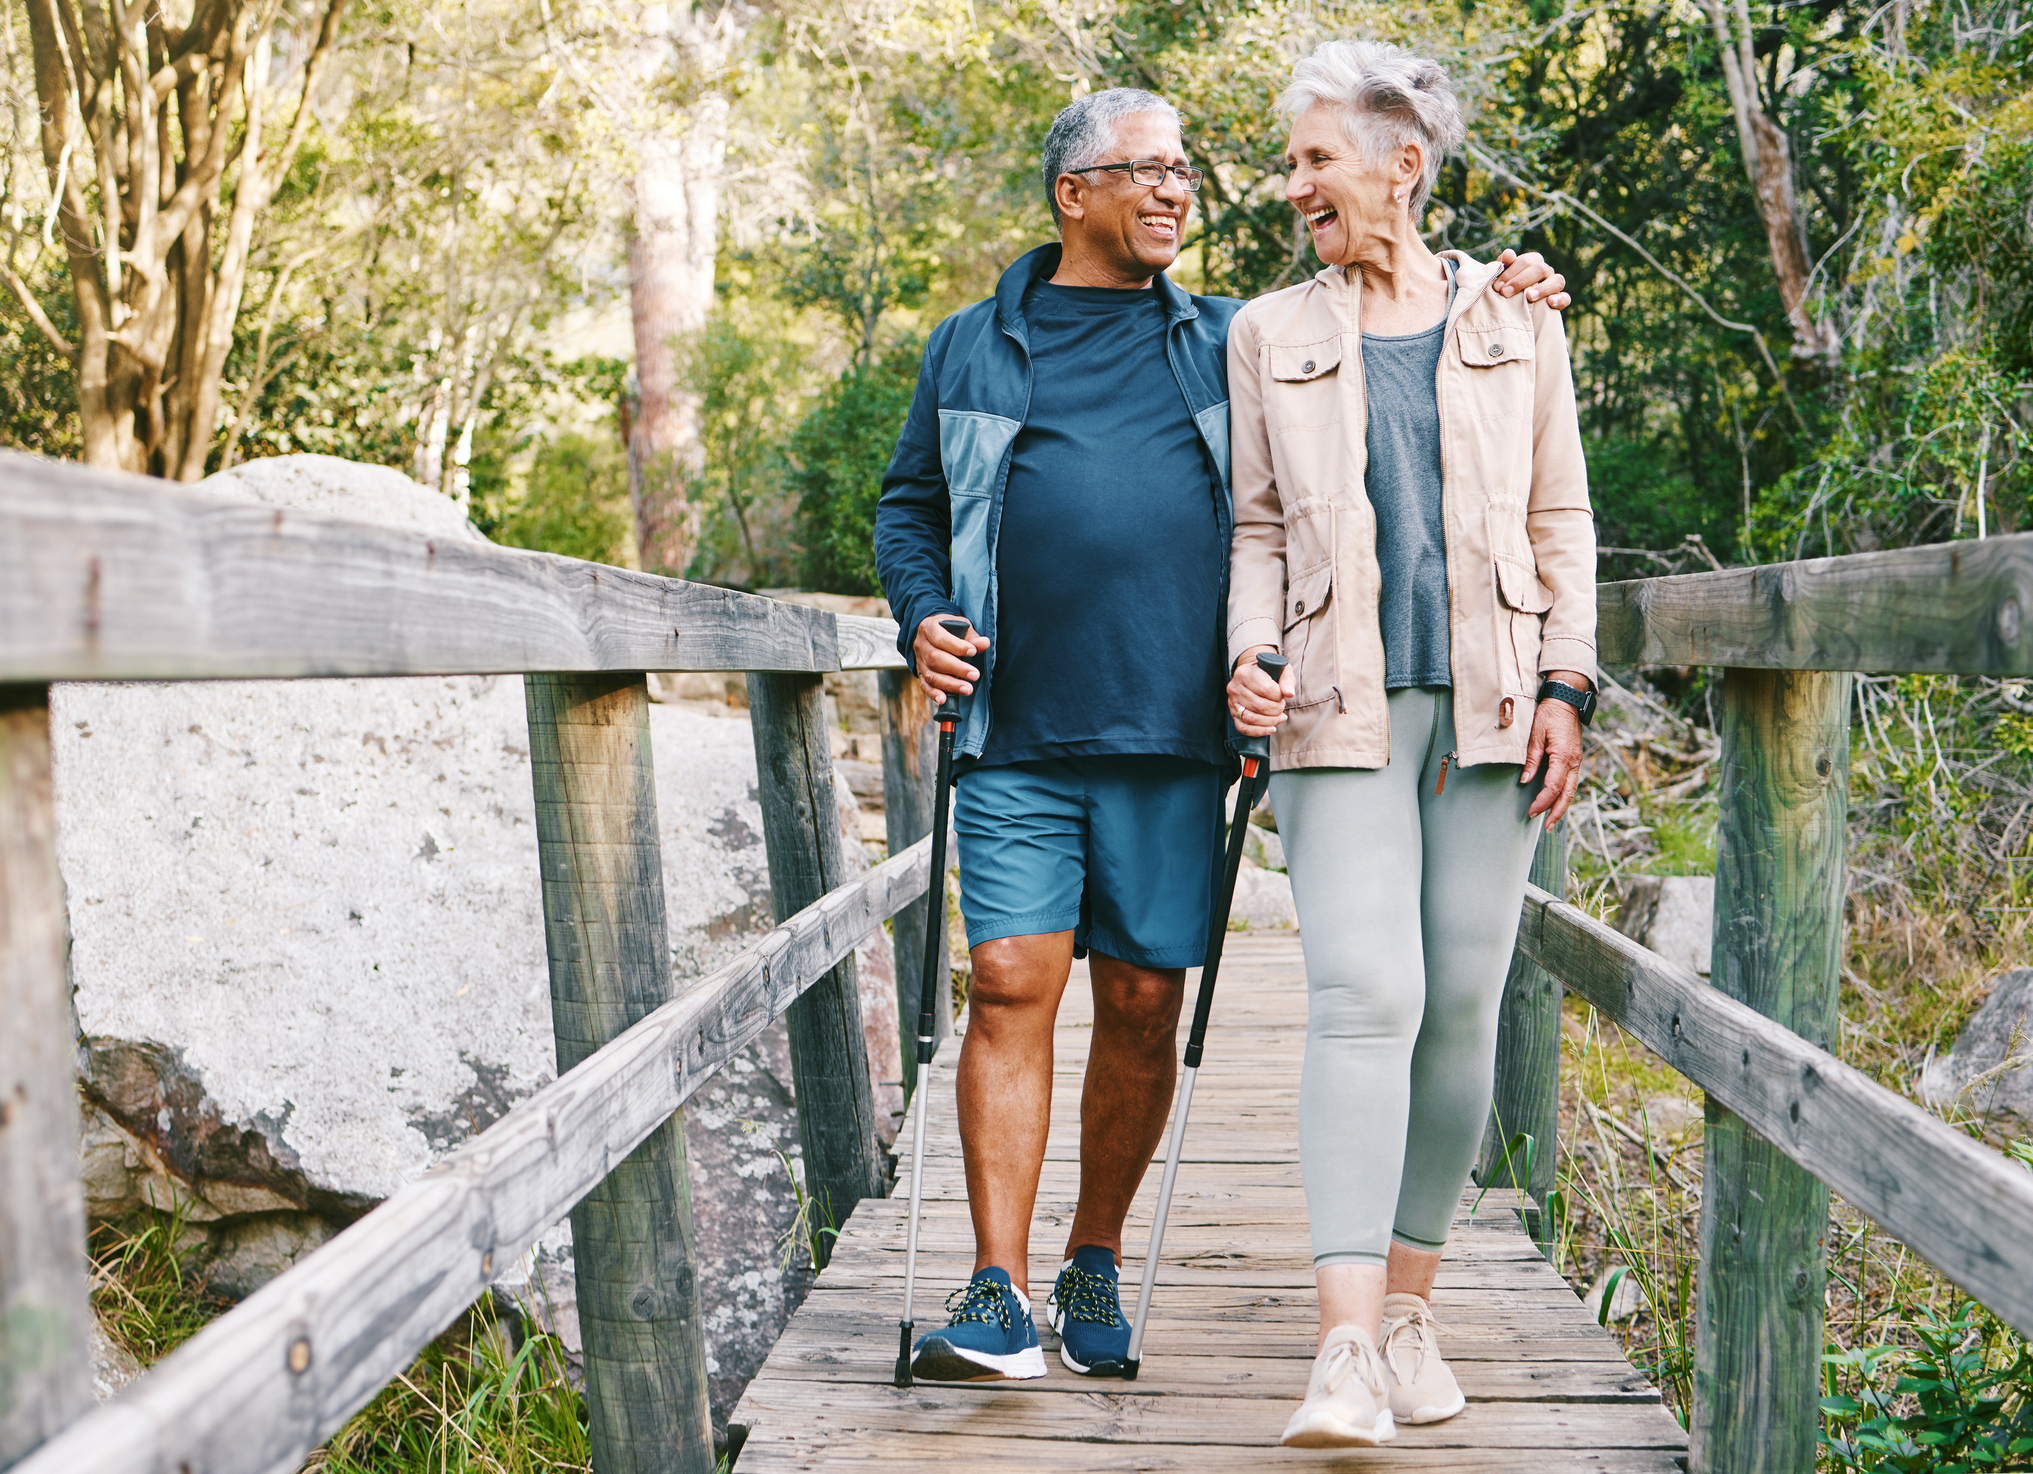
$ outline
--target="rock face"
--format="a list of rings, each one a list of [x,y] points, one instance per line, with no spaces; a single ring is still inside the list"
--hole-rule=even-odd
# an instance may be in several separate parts
[[[519,676],[56,687],[52,706],[61,865],[69,892],[90,1213],[103,1218],[143,1205],[179,1209],[205,1244],[210,1284],[230,1294],[251,1291],[548,1081],[554,1070],[524,700]],[[779,1024],[694,1099],[687,1122],[718,1417],[723,1418],[804,1287],[779,1245],[796,1214],[797,1135],[785,1041]],[[743,710],[685,702],[650,708],[675,976],[694,976],[726,959],[771,923],[751,734]],[[394,472],[316,456],[258,462],[204,483],[203,490],[477,538],[452,503]],[[876,1079],[898,1076],[893,971],[881,932],[862,949],[861,980]],[[510,1281],[569,1264],[569,1228],[561,1224]],[[861,828],[849,797],[842,824]]]
[[[1246,864],[1239,871],[1230,917],[1230,925],[1240,924],[1252,930],[1296,928],[1298,921],[1290,879],[1283,873]]]
[[[1968,1113],[1994,1127],[2017,1134],[2033,1131],[2033,967],[2005,972],[1992,980],[1988,998],[1966,1024],[1948,1057],[1931,1059],[1922,1074],[1921,1093],[1931,1104]]]
[[[1613,924],[1617,930],[1674,963],[1707,977],[1711,970],[1715,879],[1707,876],[1679,877],[1636,876],[1628,880],[1622,902]]]

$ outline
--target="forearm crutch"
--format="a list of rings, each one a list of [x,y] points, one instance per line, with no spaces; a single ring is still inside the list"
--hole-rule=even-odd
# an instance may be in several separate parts
[[[913,1386],[911,1367],[915,1273],[919,1231],[923,1164],[929,1090],[929,1070],[936,1048],[935,1012],[940,997],[942,943],[945,924],[945,864],[955,727],[961,715],[958,696],[948,693],[937,714],[939,734],[922,984],[916,1035],[916,1068],[911,1188],[907,1233],[906,1280],[894,1384],[901,1389]],[[970,627],[966,620],[941,620],[941,628],[958,639],[966,637]]]
[[[1221,958],[1250,815],[1268,785],[1268,738],[1247,736],[1237,741],[1243,769],[1224,857],[1217,907],[1211,919],[1207,947],[1186,1049],[1161,1183],[1122,1377],[1134,1381],[1140,1368],[1140,1355],[1189,1114]],[[1266,651],[1255,658],[1260,669],[1275,682],[1280,679],[1288,662],[1284,656]]]

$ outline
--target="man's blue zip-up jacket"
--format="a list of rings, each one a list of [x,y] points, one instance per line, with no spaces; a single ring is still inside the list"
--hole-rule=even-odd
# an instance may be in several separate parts
[[[908,417],[885,477],[875,520],[874,543],[878,574],[900,627],[899,650],[911,662],[916,629],[931,614],[960,614],[993,643],[997,633],[997,541],[1012,446],[1027,419],[1033,377],[1022,301],[1031,286],[1057,271],[1062,249],[1054,243],[1025,254],[1002,275],[994,296],[945,318],[930,337]],[[1230,322],[1243,304],[1235,299],[1188,295],[1160,274],[1152,285],[1167,309],[1167,358],[1220,483],[1215,503],[1224,565],[1232,530],[1226,342]],[[975,661],[983,672],[956,734],[955,755],[979,756],[988,736],[996,646]],[[1226,608],[1226,571],[1216,605]]]

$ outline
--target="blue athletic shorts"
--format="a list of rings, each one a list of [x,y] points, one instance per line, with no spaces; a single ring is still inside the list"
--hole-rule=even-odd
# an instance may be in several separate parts
[[[1034,761],[974,768],[959,777],[954,805],[962,899],[969,946],[1004,937],[1074,931],[1077,956],[1091,949],[1148,968],[1185,968],[1203,962],[1222,846],[1222,773],[1214,766],[1176,757],[1111,755]]]

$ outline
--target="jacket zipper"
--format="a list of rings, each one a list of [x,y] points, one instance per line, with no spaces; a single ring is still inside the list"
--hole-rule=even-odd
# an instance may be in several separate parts
[[[1449,765],[1458,761],[1458,751],[1452,751],[1443,755],[1435,791],[1436,796],[1443,794],[1448,775]]]

